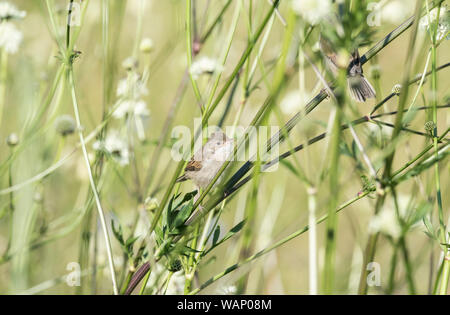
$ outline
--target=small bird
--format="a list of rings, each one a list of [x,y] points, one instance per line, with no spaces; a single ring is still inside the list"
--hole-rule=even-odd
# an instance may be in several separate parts
[[[347,68],[347,78],[348,88],[353,99],[359,102],[364,102],[368,99],[376,96],[374,88],[372,86],[364,76],[359,53],[357,49],[352,52],[350,62]],[[334,51],[330,42],[322,36],[320,36],[319,41],[320,49],[325,58],[326,65],[335,76],[337,76],[339,67],[337,60],[337,53]]]
[[[195,185],[202,189],[208,186],[208,185],[215,176],[232,152],[234,145],[234,141],[226,136],[223,132],[219,131],[213,133],[206,143],[192,157],[185,168],[185,173],[176,180],[176,182],[181,182],[189,179],[193,181]],[[215,183],[216,184],[219,182],[221,178]]]

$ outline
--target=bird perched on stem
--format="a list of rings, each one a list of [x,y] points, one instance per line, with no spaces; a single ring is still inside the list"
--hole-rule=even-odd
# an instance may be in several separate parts
[[[176,182],[181,182],[189,179],[193,181],[195,185],[201,188],[205,188],[216,175],[219,170],[230,155],[233,149],[234,143],[233,139],[228,138],[223,132],[218,131],[213,133],[206,143],[192,157],[185,168],[185,173],[176,180]],[[218,180],[216,184],[220,181]]]
[[[358,49],[356,49],[351,53],[350,61],[347,67],[347,79],[348,89],[352,98],[359,102],[364,102],[370,98],[375,98],[376,94],[374,89],[367,79],[364,76]],[[339,64],[337,54],[332,47],[332,44],[324,37],[320,35],[319,44],[321,52],[324,56],[325,64],[335,77],[338,75],[339,68],[343,68]]]

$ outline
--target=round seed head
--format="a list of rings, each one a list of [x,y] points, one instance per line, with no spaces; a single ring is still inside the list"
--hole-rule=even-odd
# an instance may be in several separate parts
[[[148,38],[144,38],[141,42],[140,44],[140,48],[141,52],[146,53],[150,53],[152,52],[154,48],[154,44],[152,39]]]
[[[397,94],[395,95],[399,95],[402,88],[402,85],[400,84],[396,84],[392,89],[392,93]]]
[[[425,126],[425,130],[429,133],[433,133],[435,128],[436,128],[436,124],[432,121],[428,121],[427,123],[426,121],[424,128]]]
[[[68,115],[61,115],[56,119],[55,124],[55,128],[58,133],[62,136],[64,137],[74,133],[76,129],[76,123],[72,116]]]
[[[138,61],[133,57],[127,57],[122,63],[123,68],[125,68],[125,70],[130,71],[137,68],[138,66]]]
[[[148,211],[152,211],[156,210],[159,206],[159,203],[157,199],[152,197],[147,197],[144,203],[145,209]]]
[[[178,259],[173,259],[169,261],[169,263],[168,270],[172,272],[176,272],[181,270],[182,268],[182,264],[180,260]]]
[[[415,79],[417,79],[417,80],[416,84],[419,85],[421,81],[421,79],[423,75],[420,73],[416,75]],[[425,75],[423,82],[423,84],[425,84],[427,80],[426,81],[426,77]]]
[[[17,134],[16,133],[12,133],[7,137],[6,142],[8,146],[12,147],[16,146],[19,142],[19,138]]]

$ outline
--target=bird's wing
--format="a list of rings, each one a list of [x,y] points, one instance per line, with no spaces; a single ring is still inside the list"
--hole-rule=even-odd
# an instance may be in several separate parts
[[[185,171],[197,171],[201,169],[202,165],[201,161],[194,160],[193,157],[188,163],[185,169]]]

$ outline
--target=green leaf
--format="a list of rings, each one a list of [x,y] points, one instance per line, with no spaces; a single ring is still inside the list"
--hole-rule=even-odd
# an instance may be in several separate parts
[[[412,216],[410,220],[409,225],[411,226],[424,219],[428,213],[432,210],[432,207],[430,203],[428,202],[421,202],[417,208],[412,211]]]
[[[174,200],[175,200],[182,194],[180,193],[176,195],[173,195],[171,199],[172,200],[170,200],[168,205],[168,209],[171,210],[173,209],[172,205]]]
[[[213,247],[216,244],[220,236],[220,227],[221,226],[217,225],[214,232],[213,239]]]
[[[193,204],[193,199],[190,199],[189,204],[185,205],[183,205],[181,209],[178,212],[176,217],[174,220],[174,224],[173,224],[175,228],[179,227],[184,225],[185,221],[188,219],[192,212]]]
[[[350,149],[347,144],[348,143],[342,142],[341,142],[339,146],[340,152],[343,156],[344,155],[348,156],[352,158],[354,157]]]
[[[228,234],[226,235],[231,234],[235,234],[239,232],[243,227],[246,221],[245,218],[244,220],[240,222],[232,228]]]
[[[352,142],[352,157],[355,158],[357,157],[358,148],[354,139]]]
[[[236,225],[219,241],[214,243],[214,239],[213,241],[213,245],[208,250],[204,252],[202,256],[204,256],[214,249],[214,248],[218,246],[226,241],[241,230],[245,224],[246,220],[244,218],[244,220],[240,222]],[[217,236],[215,235],[214,235],[215,238]],[[215,233],[216,234],[216,230]]]
[[[187,227],[188,226],[180,226],[178,227],[174,227],[169,231],[169,235],[173,236],[177,236],[178,235],[183,234],[183,233]]]
[[[111,225],[113,233],[115,237],[123,247],[124,243],[123,235],[122,230],[120,223],[117,229],[113,220],[111,220]]]
[[[436,239],[435,232],[431,222],[429,216],[424,216],[422,220],[427,230],[425,233],[427,235],[432,239]]]
[[[127,240],[125,244],[125,246],[129,247],[133,245],[138,238],[139,240],[139,236],[135,236],[137,237],[132,237]]]

